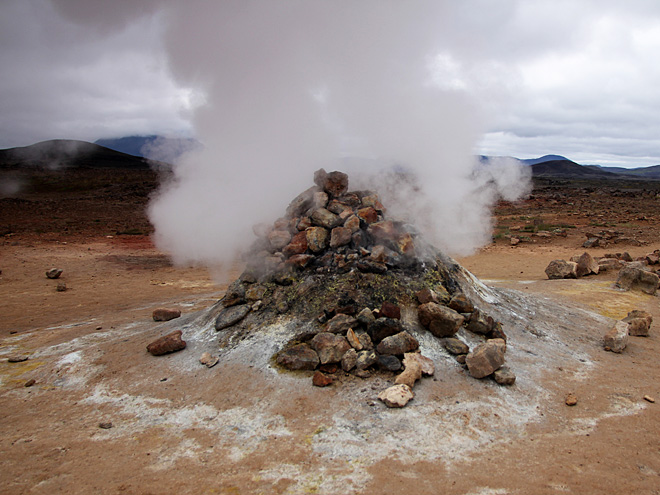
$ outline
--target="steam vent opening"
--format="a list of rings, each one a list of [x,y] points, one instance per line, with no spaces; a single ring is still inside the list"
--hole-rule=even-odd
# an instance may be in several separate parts
[[[404,407],[414,396],[413,387],[426,377],[436,375],[436,366],[443,366],[442,375],[460,374],[474,381],[486,381],[500,388],[512,388],[521,369],[532,375],[542,369],[543,346],[554,363],[567,357],[573,360],[581,352],[570,343],[575,336],[556,339],[557,331],[570,330],[577,316],[585,321],[600,317],[546,303],[542,304],[517,292],[488,288],[453,260],[426,242],[415,226],[390,217],[376,190],[349,190],[349,176],[339,171],[327,173],[322,168],[314,174],[314,185],[295,197],[275,224],[255,227],[256,240],[245,255],[246,269],[228,288],[223,298],[210,309],[207,320],[216,330],[208,330],[219,342],[221,355],[242,347],[253,365],[311,378],[310,386],[341,386],[354,380],[376,379],[383,389],[377,397],[389,407]],[[528,368],[533,361],[536,371]]]

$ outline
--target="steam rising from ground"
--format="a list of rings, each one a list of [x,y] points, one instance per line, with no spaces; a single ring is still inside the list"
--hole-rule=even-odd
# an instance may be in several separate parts
[[[511,200],[528,191],[528,179],[519,163],[512,160],[483,165],[473,158],[473,147],[480,135],[483,114],[478,111],[479,99],[471,99],[464,88],[474,86],[461,81],[460,64],[452,59],[452,50],[467,42],[452,34],[452,2],[425,1],[405,2],[392,1],[330,2],[288,1],[226,1],[215,3],[196,0],[169,5],[167,43],[172,71],[181,84],[199,88],[204,100],[193,116],[198,136],[206,148],[185,156],[177,165],[173,181],[165,186],[149,207],[158,246],[172,253],[176,262],[217,263],[228,259],[252,241],[252,224],[276,219],[294,196],[311,185],[313,171],[321,167],[348,172],[352,189],[363,187],[379,189],[392,213],[410,217],[433,243],[453,254],[464,254],[490,240],[490,206],[500,195]]]

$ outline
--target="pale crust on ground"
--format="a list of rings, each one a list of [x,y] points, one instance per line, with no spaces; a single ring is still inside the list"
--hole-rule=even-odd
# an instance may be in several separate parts
[[[496,442],[449,464],[437,461],[404,462],[395,458],[384,458],[362,470],[339,459],[328,459],[308,447],[331,418],[332,401],[341,388],[316,389],[310,386],[279,390],[258,378],[248,364],[178,371],[146,353],[145,345],[160,334],[155,322],[153,334],[126,331],[131,321],[149,325],[152,310],[160,306],[181,308],[184,313],[208,307],[222,295],[225,286],[215,283],[204,268],[173,268],[145,237],[130,236],[45,240],[33,235],[6,237],[1,249],[0,302],[0,378],[0,493],[324,493],[323,484],[313,478],[363,476],[353,484],[347,482],[345,493],[392,494],[660,493],[660,413],[643,396],[660,397],[660,305],[657,297],[612,291],[612,273],[570,281],[547,281],[543,270],[551,260],[583,253],[580,238],[556,239],[547,244],[493,245],[460,262],[489,285],[507,287],[582,306],[618,319],[634,308],[651,312],[655,320],[649,338],[632,338],[626,353],[618,355],[594,349],[590,356],[598,370],[584,379],[562,369],[549,397],[544,397],[544,420],[527,425],[513,441]],[[201,404],[220,415],[245,411],[249,425],[262,436],[256,439],[236,426],[218,432],[204,426],[204,410],[193,408]],[[150,429],[133,431],[135,399],[112,395],[114,387],[152,399]],[[268,402],[273,393],[289,397],[277,414],[286,422],[287,434],[277,434],[282,425],[257,415],[261,401]],[[56,281],[45,278],[45,271],[60,266],[68,291],[56,292]],[[637,257],[660,247],[660,241],[654,246],[616,246]],[[5,357],[17,353],[33,354],[41,349],[40,357],[21,363],[7,363]],[[449,380],[436,399],[443,400],[456,394]],[[563,401],[568,392],[578,395],[578,405],[569,408]],[[88,379],[79,386],[70,380],[84,378],[83,364],[92,367]],[[57,350],[62,357],[54,365],[45,349]],[[489,420],[497,430],[500,419],[495,411]],[[229,268],[230,279],[239,273],[240,265]],[[112,429],[100,429],[99,423],[113,421]],[[286,466],[273,473],[274,459]],[[615,249],[589,250],[595,256]],[[30,378],[37,380],[31,388],[23,387]],[[84,345],[84,363],[77,361]],[[90,357],[96,345],[98,358]],[[301,475],[310,481],[301,485]]]

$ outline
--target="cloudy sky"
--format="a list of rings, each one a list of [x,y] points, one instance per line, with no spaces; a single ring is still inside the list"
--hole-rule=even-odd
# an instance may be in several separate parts
[[[474,153],[531,158],[554,152],[586,164],[641,166],[660,164],[660,17],[660,3],[656,0],[470,0],[446,3],[426,15],[423,9],[411,10],[419,19],[400,13],[402,24],[437,23],[431,51],[424,54],[428,71],[426,84],[432,85],[439,91],[469,101],[480,126],[474,141]],[[0,148],[27,145],[44,139],[61,138],[89,140],[138,134],[190,135],[212,140],[202,129],[209,102],[215,103],[213,73],[200,71],[177,50],[177,44],[197,36],[196,22],[182,22],[185,12],[175,2],[148,0],[119,0],[115,2],[63,0],[3,0],[0,5]],[[213,46],[204,46],[198,51],[208,64],[218,64],[219,73],[234,70],[232,57],[215,59]],[[373,19],[377,24],[395,2],[385,0],[374,4]],[[232,43],[232,23],[218,21],[217,30],[223,30],[221,42]],[[311,44],[305,58],[321,65],[327,53],[316,53]],[[324,101],[324,81],[316,81],[317,86],[306,89]],[[325,3],[346,10],[346,0],[329,0]],[[191,17],[199,22],[215,23],[213,15]],[[201,10],[214,2],[192,2]],[[247,86],[244,90],[259,93],[259,86]],[[257,14],[260,2],[248,2]],[[260,37],[258,27],[249,36]],[[238,4],[227,1],[229,11]],[[296,37],[296,44],[304,43],[304,37]],[[360,66],[349,67],[358,75]],[[268,67],[269,77],[277,73]],[[210,13],[224,15],[216,9]]]

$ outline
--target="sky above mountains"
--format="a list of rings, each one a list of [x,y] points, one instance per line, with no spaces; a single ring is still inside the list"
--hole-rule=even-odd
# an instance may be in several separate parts
[[[360,73],[365,69],[364,93],[381,91],[376,78],[369,80],[369,56],[392,53],[392,59],[415,52],[405,44],[423,46],[424,70],[416,74],[423,92],[431,88],[444,95],[439,107],[423,109],[429,112],[447,112],[449,120],[462,118],[452,112],[471,112],[475,125],[470,127],[474,153],[528,158],[556,152],[580,163],[630,167],[660,164],[660,64],[660,2],[653,0],[525,0],[442,2],[411,1],[403,11],[395,1],[368,2],[374,15],[364,17],[364,38],[354,37],[347,45],[332,46],[310,29],[308,45],[305,41],[305,2],[282,2],[280,10],[268,1],[223,2],[209,11],[209,19],[192,15],[196,22],[216,23],[223,35],[200,44],[198,58],[178,49],[207,27],[181,21],[186,10],[175,2],[148,0],[97,2],[69,0],[4,0],[0,5],[0,148],[27,145],[44,139],[65,138],[93,141],[99,138],[146,134],[197,136],[203,141],[214,138],[203,126],[210,111],[220,111],[229,104],[217,98],[217,85],[228,83],[232,90],[222,94],[227,101],[250,102],[250,97],[233,100],[236,90],[254,96],[255,108],[242,110],[259,114],[261,95],[294,95],[269,91],[272,85],[287,83],[279,74],[301,73],[300,91],[318,102],[318,114],[330,131],[342,134],[340,142],[350,149],[355,136],[336,122],[343,117],[332,105],[335,73],[323,69],[326,59],[332,68],[346,56],[346,70],[361,86]],[[246,58],[256,52],[251,40],[273,35],[273,45],[285,47],[270,58],[259,43],[263,60],[234,60],[241,47],[222,57],[221,44],[244,43]],[[298,16],[295,35],[270,27],[280,16]],[[379,77],[392,73],[392,80],[405,86],[415,78],[398,79],[396,63],[377,65]],[[330,0],[323,5],[346,11],[349,20],[355,4],[341,0]],[[252,9],[239,25],[226,22],[239,9]],[[249,85],[225,76],[238,67],[237,73],[250,76]],[[389,41],[387,31],[377,29],[379,23],[402,30]],[[437,132],[437,139],[443,140],[443,129],[429,128],[418,132]],[[217,73],[201,70],[202,64],[217,65]],[[204,9],[208,2],[187,2],[192,8]],[[468,102],[458,108],[446,103],[453,100]],[[364,58],[352,58],[364,45]],[[376,51],[381,39],[384,52]],[[297,57],[281,57],[294,51]],[[233,25],[244,31],[232,33]],[[221,126],[213,131],[232,130]]]

